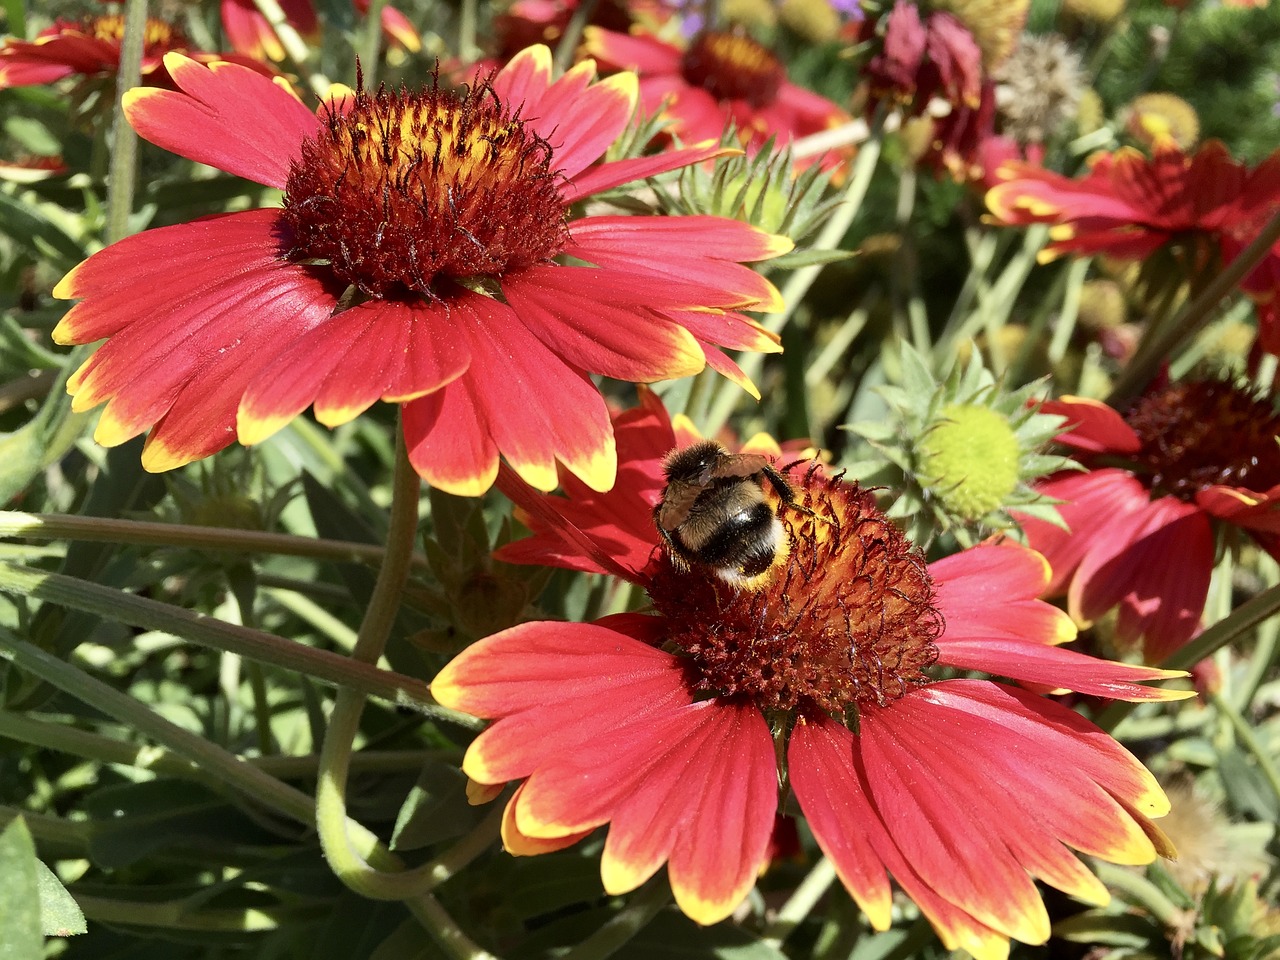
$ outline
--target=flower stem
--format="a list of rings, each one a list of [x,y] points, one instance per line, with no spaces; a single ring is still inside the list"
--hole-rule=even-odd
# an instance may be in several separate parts
[[[1280,771],[1264,746],[1260,743],[1253,730],[1231,703],[1218,692],[1210,693],[1209,700],[1221,715],[1226,718],[1236,736],[1246,751],[1254,760],[1267,783],[1276,801],[1280,804]]]
[[[245,657],[301,673],[337,686],[346,686],[476,729],[482,724],[473,717],[435,705],[426,684],[418,679],[355,662],[342,655],[310,648],[275,635],[231,624],[195,612],[67,576],[0,563],[0,592],[30,597],[99,616],[104,619],[171,634],[209,648],[233,652]]]
[[[816,863],[773,919],[768,923],[763,932],[763,942],[776,949],[780,948],[783,942],[812,911],[814,907],[837,878],[833,863],[824,856]]]
[[[820,250],[836,249],[859,212],[879,160],[885,123],[885,113],[878,112],[866,140],[861,146],[854,161],[843,199],[813,244],[811,249]],[[784,307],[783,312],[763,318],[762,325],[772,333],[779,333],[822,271],[822,265],[812,265],[795,270],[781,290]],[[742,390],[733,382],[726,380],[721,382],[702,426],[705,436],[714,436],[725,423],[742,396]],[[745,374],[755,381],[763,367],[764,355],[750,352],[738,361]]]
[[[580,42],[583,31],[600,0],[582,0],[575,8],[556,46],[553,61],[553,78],[563,74],[572,62],[574,53]]]
[[[381,63],[382,32],[381,27],[382,12],[387,0],[370,0],[369,6],[365,13],[364,33],[360,45],[360,56],[366,89],[376,89]]]
[[[125,0],[125,19],[116,84],[116,98],[113,114],[112,145],[108,181],[106,236],[108,244],[122,239],[130,233],[129,221],[132,211],[137,161],[137,135],[125,118],[121,99],[124,92],[140,84],[144,40],[147,24],[147,0]]]
[[[1145,342],[1137,354],[1121,373],[1107,401],[1113,407],[1119,406],[1142,390],[1165,359],[1172,356],[1185,343],[1200,332],[1214,317],[1219,303],[1267,254],[1280,237],[1280,211],[1277,211],[1250,244],[1204,287],[1203,291],[1184,307],[1149,340]]]
[[[0,537],[15,537],[33,540],[65,540],[137,544],[227,551],[239,554],[268,553],[342,562],[378,562],[384,554],[383,546],[251,530],[59,514],[37,514],[14,511],[0,511]],[[415,565],[426,566],[426,556],[418,551],[411,558]]]
[[[322,98],[327,94],[332,82],[325,77],[311,70],[309,63],[310,51],[306,43],[295,28],[291,25],[277,0],[253,0],[254,5],[268,23],[297,73],[318,98]]]
[[[1160,666],[1167,669],[1187,669],[1253,630],[1280,610],[1280,584],[1271,587],[1237,607],[1231,614],[1203,631],[1200,635],[1170,655]],[[1116,702],[1107,707],[1099,716],[1096,722],[1102,729],[1110,731],[1136,708],[1137,704],[1129,702]]]
[[[639,893],[632,897],[625,907],[589,937],[561,955],[559,960],[603,960],[621,948],[637,935],[656,915],[670,903],[672,897],[669,884],[660,879],[649,882]]]
[[[316,821],[322,848],[335,874],[353,891],[374,899],[410,900],[444,881],[460,867],[491,846],[498,833],[502,809],[497,808],[479,826],[443,856],[407,871],[397,859],[379,848],[374,865],[369,862],[366,843],[359,847],[352,842],[345,798],[352,752],[367,694],[359,689],[342,687],[338,691],[321,752],[316,799]],[[408,459],[402,433],[398,430],[386,553],[351,659],[369,666],[381,656],[397,612],[417,534],[420,481]]]

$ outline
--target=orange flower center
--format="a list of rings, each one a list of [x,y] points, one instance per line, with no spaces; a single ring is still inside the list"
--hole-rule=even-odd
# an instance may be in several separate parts
[[[145,55],[158,56],[170,50],[182,49],[188,46],[186,38],[178,28],[166,22],[152,18],[147,18],[143,39]],[[118,43],[124,39],[124,16],[112,14],[86,18],[77,25],[78,31],[97,40]]]
[[[501,103],[487,80],[460,94],[439,88],[438,81],[418,94],[381,88],[374,96],[360,91],[345,111],[330,109],[316,137],[303,143],[300,158],[292,164],[285,191],[283,217],[292,232],[292,255],[297,260],[327,264],[338,277],[372,297],[432,295],[437,280],[477,281],[552,258],[566,243],[565,206],[558,191],[551,146]]]
[[[876,506],[873,495],[854,484],[821,475],[814,465],[793,480],[797,506],[780,508],[779,516],[790,539],[790,550],[766,584],[756,591],[738,591],[712,575],[676,568],[663,553],[648,589],[654,606],[667,620],[669,641],[687,656],[696,687],[712,695],[748,697],[764,712],[817,710],[842,720],[861,704],[889,702],[929,680],[923,671],[937,659],[936,640],[944,627],[923,555]]]
[[[690,85],[703,88],[718,101],[744,100],[757,109],[773,103],[785,78],[785,70],[777,57],[766,48],[747,36],[735,33],[703,32],[692,40],[682,59],[681,70],[683,77]]]
[[[1228,383],[1212,380],[1179,382],[1139,400],[1125,419],[1138,436],[1142,447],[1135,456],[1140,474],[1152,489],[1191,501],[1197,491],[1212,485],[1226,485],[1262,492],[1280,483],[1280,417],[1270,403]]]

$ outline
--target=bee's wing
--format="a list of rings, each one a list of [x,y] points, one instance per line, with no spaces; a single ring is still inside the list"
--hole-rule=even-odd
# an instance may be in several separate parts
[[[697,484],[692,484],[681,481],[670,481],[667,486],[655,515],[659,525],[663,530],[672,531],[685,520],[703,487]]]
[[[720,458],[710,471],[710,478],[747,477],[759,473],[772,463],[770,458],[761,454],[729,454]]]

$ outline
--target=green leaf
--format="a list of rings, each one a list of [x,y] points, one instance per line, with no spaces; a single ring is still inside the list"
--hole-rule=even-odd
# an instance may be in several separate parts
[[[0,833],[0,912],[0,956],[8,960],[40,960],[43,953],[43,939],[41,931],[41,908],[37,882],[36,858],[34,844],[24,822],[18,817],[9,822]]]
[[[1274,823],[1280,820],[1280,805],[1262,773],[1248,756],[1240,750],[1232,748],[1221,751],[1218,768],[1227,794],[1238,811],[1250,814],[1261,822]]]
[[[722,960],[785,960],[786,955],[774,947],[756,939],[742,929],[729,924],[719,924],[707,927],[699,926],[675,910],[661,913],[613,956],[617,960],[650,960],[655,957],[661,957],[665,960],[709,960],[716,957]]]
[[[1150,918],[1128,914],[1119,915],[1099,909],[1086,911],[1053,924],[1053,935],[1073,942],[1117,947],[1140,948],[1163,941],[1162,933],[1154,924]]]
[[[40,902],[40,917],[44,935],[62,937],[87,933],[87,927],[82,911],[55,874],[42,862],[37,859],[35,863],[37,884]]]
[[[391,847],[395,850],[412,850],[456,836],[470,828],[477,818],[476,808],[470,806],[466,797],[466,777],[454,766],[441,762],[428,762],[424,768],[397,816],[396,826],[392,836]]]
[[[36,207],[20,203],[7,194],[0,193],[0,232],[8,236],[39,259],[44,259],[45,250],[61,255],[51,264],[58,270],[68,270],[86,257],[87,253],[80,243],[65,233],[61,228],[41,214]]]

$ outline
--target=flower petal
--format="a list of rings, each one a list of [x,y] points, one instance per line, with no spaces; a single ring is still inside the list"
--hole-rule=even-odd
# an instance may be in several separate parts
[[[409,399],[440,388],[463,374],[470,360],[467,344],[450,331],[442,311],[426,303],[372,300],[336,314],[298,339],[250,385],[239,408],[238,422],[239,441],[247,445],[262,441],[314,402],[316,418],[328,427],[349,421],[380,399],[395,401]]]
[[[1207,517],[1198,507],[1168,496],[1150,503],[1145,509],[1109,519],[1110,537],[1106,544],[1098,544],[1083,558],[1068,594],[1068,608],[1082,622],[1092,621],[1110,608],[1120,605],[1115,634],[1120,643],[1143,641],[1144,659],[1157,664],[1190,639],[1198,629],[1205,605],[1214,559],[1214,537]]]
[[[688,147],[668,150],[653,155],[603,163],[589,168],[575,177],[560,190],[566,204],[574,203],[584,198],[617,186],[718,157],[739,152],[722,146],[714,139]]]
[[[123,108],[130,125],[145,139],[179,155],[268,186],[285,187],[291,162],[299,158],[302,141],[318,134],[319,120],[281,80],[275,81],[238,64],[216,62],[205,65],[177,54],[167,54],[164,64],[180,90],[176,92],[151,88],[135,88],[123,94]]]
[[[624,270],[547,266],[533,267],[504,278],[503,289],[513,310],[530,326],[540,340],[578,367],[618,379],[643,382],[688,376],[700,372],[706,363],[695,338],[684,328],[649,308],[651,301],[661,305],[664,297],[654,295],[653,282],[639,274]]]
[[[1056,400],[1047,401],[1040,406],[1040,413],[1063,416],[1067,422],[1056,440],[1061,443],[1087,452],[1124,454],[1138,452],[1141,444],[1135,432],[1114,409],[1099,401],[1081,397],[1065,396]]]
[[[591,381],[534,337],[511,307],[467,291],[450,297],[450,313],[457,335],[466,337],[472,358],[467,372],[441,389],[404,405],[404,424],[410,459],[421,475],[436,487],[461,495],[477,495],[489,489],[496,475],[499,450],[525,481],[539,490],[552,490],[557,484],[556,458],[594,490],[609,489],[616,476],[616,452],[606,407]]]

